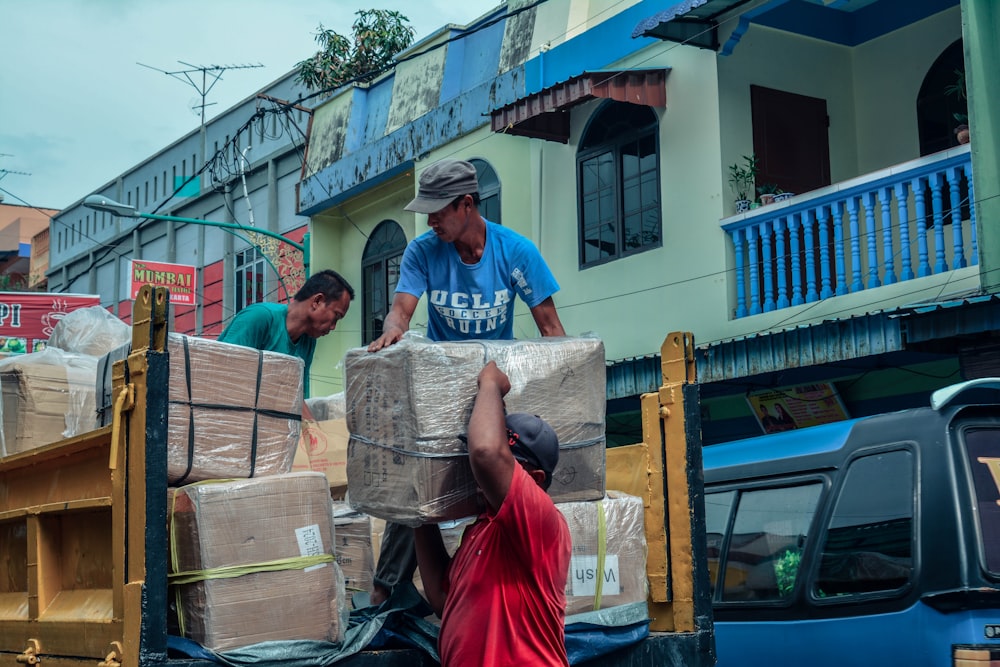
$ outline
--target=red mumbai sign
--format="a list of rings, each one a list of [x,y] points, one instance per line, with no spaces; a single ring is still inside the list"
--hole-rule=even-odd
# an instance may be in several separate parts
[[[94,306],[100,306],[100,297],[95,295],[40,293],[0,292],[0,356],[38,352],[45,348],[56,324],[68,313],[79,308]]]
[[[195,287],[196,283],[196,270],[194,266],[142,260],[132,260],[130,274],[130,293],[133,300],[137,297],[140,289],[144,285],[150,285],[154,287],[166,287],[170,293],[170,302],[175,304],[190,305],[196,305]]]

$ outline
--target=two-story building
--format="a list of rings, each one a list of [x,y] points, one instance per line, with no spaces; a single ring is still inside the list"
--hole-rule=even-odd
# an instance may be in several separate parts
[[[828,411],[799,417],[802,423],[922,404],[930,390],[969,376],[996,373],[997,246],[990,238],[999,212],[996,138],[987,103],[997,88],[995,11],[987,0],[627,0],[511,0],[467,26],[446,26],[399,55],[396,67],[371,82],[343,87],[309,113],[254,96],[100,190],[102,194],[153,212],[257,225],[300,239],[308,228],[311,269],[336,268],[358,288],[359,298],[337,330],[320,342],[312,374],[314,395],[342,390],[342,355],[376,336],[391,300],[403,248],[426,228],[424,217],[402,211],[425,167],[442,157],[470,158],[479,168],[483,215],[531,238],[563,285],[555,301],[569,334],[596,333],[604,339],[608,358],[609,442],[634,442],[638,431],[635,396],[660,385],[659,347],[668,331],[692,331],[697,341],[705,442],[760,433],[762,395],[786,406],[795,398],[831,403]],[[50,287],[103,294],[109,308],[127,316],[127,260],[145,258],[196,265],[203,302],[177,311],[176,329],[212,336],[242,304],[286,295],[274,277],[294,278],[295,257],[267,266],[279,253],[210,227],[95,215],[81,203],[61,213],[54,225]],[[737,212],[730,168],[746,166],[753,156],[752,195],[781,193],[781,200]],[[286,101],[303,96],[288,75],[266,91]],[[532,317],[522,308],[514,321],[517,337],[536,336]],[[972,144],[959,144],[955,129],[971,124]]]

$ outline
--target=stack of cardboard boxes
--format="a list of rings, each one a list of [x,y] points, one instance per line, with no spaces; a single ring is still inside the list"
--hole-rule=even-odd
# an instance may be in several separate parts
[[[475,399],[479,370],[491,359],[511,378],[511,390],[504,399],[508,412],[528,412],[539,415],[554,427],[560,442],[560,458],[549,493],[568,521],[574,548],[566,591],[569,614],[647,600],[644,508],[641,499],[613,492],[605,497],[605,360],[603,344],[598,338],[550,338],[521,341],[488,341],[441,343],[410,335],[392,347],[372,355],[361,349],[349,352],[345,360],[347,424],[350,438],[347,455],[349,499],[355,508],[385,520],[412,525],[424,523],[444,524],[443,534],[453,553],[468,522],[460,520],[481,512],[463,438]]]
[[[172,333],[168,337],[169,372],[167,430],[168,483],[172,487],[168,506],[170,543],[170,581],[178,603],[178,626],[183,635],[212,650],[224,651],[263,641],[293,639],[338,640],[346,626],[343,575],[334,559],[335,530],[329,480],[318,471],[291,472],[301,436],[303,362],[296,357]],[[104,361],[97,394],[109,405],[112,362],[127,357],[127,347],[110,353]]]

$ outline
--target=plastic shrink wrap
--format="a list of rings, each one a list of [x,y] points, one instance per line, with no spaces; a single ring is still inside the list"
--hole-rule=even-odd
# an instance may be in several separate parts
[[[334,502],[333,506],[336,535],[334,550],[337,562],[340,566],[345,580],[346,600],[348,608],[352,608],[352,599],[355,592],[368,592],[372,591],[375,566],[375,553],[373,547],[373,534],[372,518],[368,515],[355,511],[347,502]]]
[[[644,508],[642,499],[610,490],[607,497],[600,501],[557,504],[557,508],[565,517],[571,533],[572,555],[566,589],[567,615],[602,609],[635,602],[644,602],[647,598],[646,558],[647,550],[644,528]]]
[[[101,306],[91,306],[66,313],[57,323],[47,345],[64,351],[100,357],[122,346],[131,343],[131,327]]]
[[[95,396],[94,392],[97,364],[97,358],[89,355],[70,353],[51,346],[40,352],[16,356],[0,360],[0,394],[2,402],[0,437],[0,457],[34,449],[96,428]]]
[[[348,610],[344,603],[344,579],[334,555],[335,528],[327,480],[321,473],[306,472],[244,480],[197,483],[178,488],[172,501],[170,581],[177,597],[182,634],[212,650],[226,650],[270,640],[312,639],[338,641],[343,638]]]
[[[557,502],[596,499],[604,496],[604,470],[606,377],[603,341],[595,337],[546,338],[518,341],[435,342],[410,333],[398,343],[375,354],[361,348],[349,351],[345,358],[347,424],[351,435],[347,464],[350,502],[361,511],[389,520],[410,525],[455,519],[479,513],[476,490],[463,439],[475,398],[479,371],[491,359],[510,377],[512,387],[504,401],[509,412],[529,412],[540,416],[554,428],[560,440],[560,459],[549,492]]]
[[[208,479],[245,478],[290,473],[301,433],[303,362],[298,357],[174,333],[168,335],[169,373],[168,443],[168,483],[178,485]],[[107,406],[111,403],[111,374],[114,361],[127,357],[128,347],[112,351],[101,360],[98,381],[98,400]],[[110,423],[110,411],[105,408],[103,423]]]

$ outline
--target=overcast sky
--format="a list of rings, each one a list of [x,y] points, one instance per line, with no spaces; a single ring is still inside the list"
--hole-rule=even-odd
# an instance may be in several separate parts
[[[187,69],[179,60],[196,66],[262,64],[261,68],[227,70],[208,95],[206,117],[210,119],[288,72],[318,49],[313,37],[320,23],[348,36],[358,8],[397,9],[410,19],[418,40],[449,23],[465,25],[500,4],[501,0],[161,0],[0,0],[0,192],[7,203],[62,210],[198,126],[200,116],[190,108],[201,99],[193,85],[136,63],[171,72]]]

